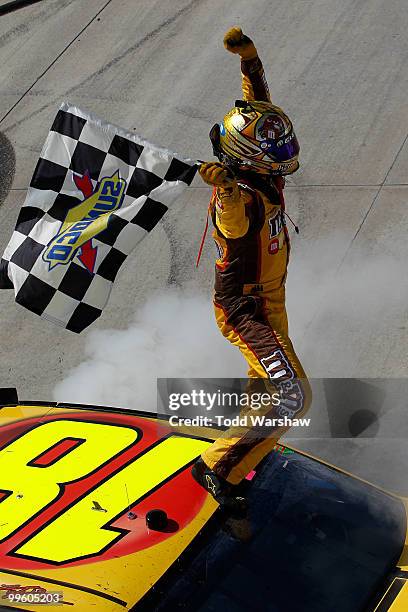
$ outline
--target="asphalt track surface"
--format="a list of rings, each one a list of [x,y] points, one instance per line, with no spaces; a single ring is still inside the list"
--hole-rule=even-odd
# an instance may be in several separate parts
[[[295,238],[288,284],[288,303],[293,341],[311,377],[355,378],[345,397],[341,382],[317,383],[312,430],[295,444],[384,487],[408,494],[407,406],[408,372],[407,262],[408,139],[408,48],[407,43],[408,15],[405,0],[259,0],[247,1],[193,0],[46,0],[0,18],[0,246],[2,251],[9,239],[46,134],[59,104],[65,99],[192,159],[211,158],[207,132],[240,95],[240,79],[237,59],[223,50],[222,38],[226,28],[238,23],[254,39],[264,63],[274,102],[283,106],[294,120],[301,145],[301,170],[289,179],[286,192],[287,208],[302,230]],[[135,309],[154,289],[187,283],[207,292],[211,300],[213,252],[208,245],[198,272],[194,266],[210,191],[197,179],[164,221],[126,262],[104,314],[94,327],[125,329]],[[88,333],[77,336],[44,321],[15,304],[11,290],[0,292],[0,386],[17,386],[22,399],[52,399],[52,390],[68,369],[81,362]],[[325,410],[322,395],[334,398],[330,410]]]

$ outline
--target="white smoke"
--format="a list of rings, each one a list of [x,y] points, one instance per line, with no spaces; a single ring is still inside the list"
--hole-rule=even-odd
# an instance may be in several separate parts
[[[401,372],[395,371],[395,358],[385,362],[381,338],[396,336],[396,350],[404,354],[398,344],[404,331],[395,331],[395,326],[400,325],[408,300],[405,263],[389,255],[369,255],[354,249],[339,269],[347,241],[345,236],[337,234],[313,241],[298,240],[293,254],[288,277],[287,303],[291,339],[308,375],[312,377],[388,377],[404,375],[401,360]],[[246,363],[239,350],[223,338],[215,324],[210,294],[192,294],[189,289],[169,289],[151,296],[137,312],[129,328],[124,330],[94,330],[89,334],[85,350],[85,360],[69,372],[65,379],[56,386],[53,397],[58,401],[85,403],[154,410],[156,406],[156,378],[224,378],[246,377]],[[380,358],[376,363],[374,354],[378,347]]]
[[[64,380],[57,385],[54,391],[54,398],[58,401],[116,406],[152,411],[156,409],[156,378],[214,378],[246,376],[246,365],[238,350],[230,345],[220,334],[215,321],[210,296],[192,295],[185,290],[168,289],[164,292],[151,296],[135,315],[134,321],[127,330],[97,330],[90,333],[85,351],[86,360],[73,369]]]
[[[345,256],[346,249],[350,243],[350,237],[337,233],[309,242],[299,242],[289,267],[287,299],[291,337],[308,374],[314,377],[360,378],[369,377],[392,378],[406,376],[406,357],[408,310],[408,284],[405,259],[394,256],[392,245],[379,251],[376,243],[361,245],[353,244]]]

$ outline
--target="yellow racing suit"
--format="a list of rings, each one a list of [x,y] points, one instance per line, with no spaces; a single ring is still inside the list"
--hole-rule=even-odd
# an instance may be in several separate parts
[[[277,176],[271,185],[256,180],[243,178],[245,174],[241,173],[234,187],[215,187],[210,203],[210,212],[214,227],[213,234],[219,253],[215,266],[215,296],[214,301],[216,321],[223,335],[240,349],[249,366],[249,379],[269,379],[263,383],[284,393],[280,406],[270,406],[261,412],[265,416],[298,418],[304,415],[310,404],[311,396],[309,384],[288,335],[288,324],[285,303],[285,284],[290,246],[284,215],[283,178]],[[277,439],[289,428],[282,426],[265,432],[265,428],[237,427],[227,430],[201,456],[208,467],[232,484],[238,484],[274,446]],[[243,96],[247,100],[271,101],[261,60],[256,57],[248,60],[241,59]],[[259,381],[253,380],[253,389],[259,388]]]

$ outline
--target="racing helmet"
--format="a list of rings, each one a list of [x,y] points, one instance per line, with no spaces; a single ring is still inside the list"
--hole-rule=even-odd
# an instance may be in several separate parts
[[[236,100],[234,108],[225,116],[221,124],[215,124],[210,132],[210,138],[212,142],[214,154],[235,172],[242,170],[251,170],[262,174],[285,175],[294,173],[299,167],[298,157],[299,151],[299,145],[291,121],[281,108],[269,102]]]

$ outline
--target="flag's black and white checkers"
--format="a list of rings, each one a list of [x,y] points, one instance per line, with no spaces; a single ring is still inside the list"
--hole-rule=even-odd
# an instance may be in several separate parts
[[[14,288],[17,303],[46,319],[79,333],[99,317],[108,300],[112,285],[120,267],[133,249],[155,226],[166,212],[169,206],[193,180],[197,167],[194,161],[180,159],[170,152],[152,145],[137,136],[110,124],[74,106],[63,104],[58,112],[45,143],[17,221],[15,230],[0,262],[0,288]]]

